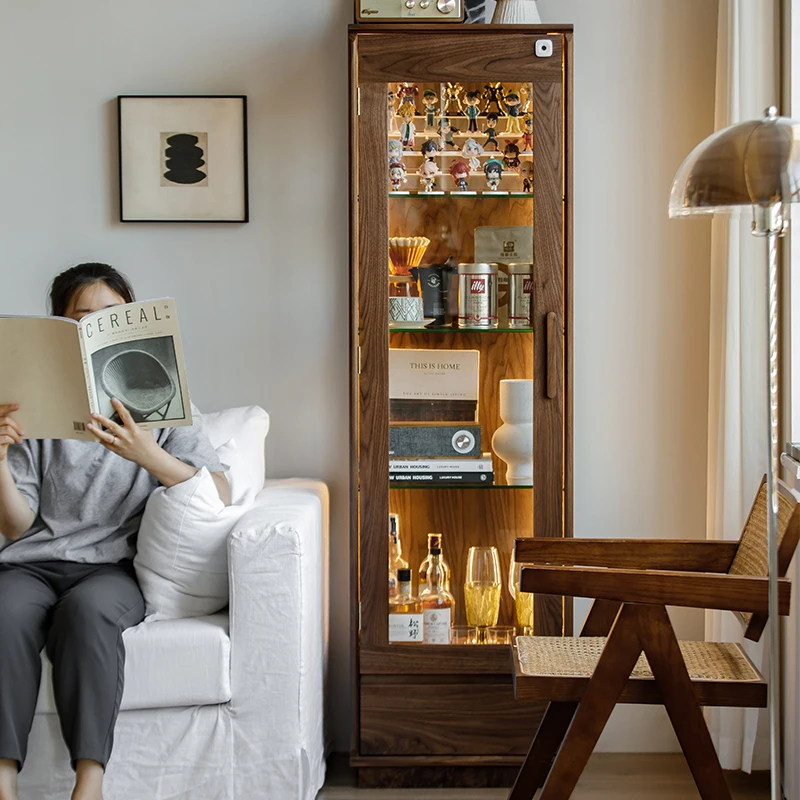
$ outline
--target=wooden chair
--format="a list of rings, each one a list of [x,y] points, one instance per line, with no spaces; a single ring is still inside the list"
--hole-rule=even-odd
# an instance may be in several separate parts
[[[518,539],[515,547],[516,561],[537,566],[522,568],[521,591],[596,598],[579,637],[518,637],[512,650],[516,699],[549,702],[526,759],[509,794],[509,800],[530,800],[541,786],[540,800],[559,800],[570,797],[616,703],[664,704],[703,800],[724,800],[731,797],[700,706],[766,707],[768,685],[738,643],[678,642],[665,607],[670,605],[735,611],[745,629],[745,637],[757,642],[766,626],[768,605],[766,518],[766,484],[763,480],[739,541],[596,540],[584,539]],[[800,507],[790,489],[779,482],[779,613],[789,614],[790,584],[784,577],[800,537]]]

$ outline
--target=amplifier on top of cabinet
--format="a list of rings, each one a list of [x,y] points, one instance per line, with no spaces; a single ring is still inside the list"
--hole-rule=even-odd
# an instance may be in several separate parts
[[[464,20],[464,0],[356,0],[356,18],[358,22],[423,22],[427,23],[442,22],[458,22]]]

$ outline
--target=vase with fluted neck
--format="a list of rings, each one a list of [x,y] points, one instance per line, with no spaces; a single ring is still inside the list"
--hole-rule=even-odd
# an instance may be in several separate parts
[[[541,20],[537,6],[537,0],[497,0],[495,11],[492,20],[492,24],[540,24]]]
[[[508,485],[533,485],[533,380],[505,379],[500,381],[499,394],[499,413],[503,423],[495,432],[492,438],[492,448],[496,455],[507,464],[506,481]]]

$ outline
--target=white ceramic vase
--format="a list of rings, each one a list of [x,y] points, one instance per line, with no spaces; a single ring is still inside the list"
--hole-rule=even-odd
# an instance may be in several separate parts
[[[492,20],[492,24],[541,24],[541,20],[535,0],[497,0],[496,8]]]
[[[492,438],[492,447],[496,455],[507,464],[506,482],[510,485],[533,485],[533,380],[524,380],[508,379],[500,381],[499,398],[500,417],[504,424],[497,429]]]

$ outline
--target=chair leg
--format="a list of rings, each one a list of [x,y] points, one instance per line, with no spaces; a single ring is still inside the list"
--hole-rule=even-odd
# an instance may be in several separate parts
[[[565,800],[570,797],[619,698],[642,651],[638,633],[639,605],[625,605],[618,615],[586,691],[580,703],[561,747],[544,785],[540,800]]]
[[[730,800],[731,796],[700,706],[698,702],[675,634],[664,606],[650,606],[643,610],[640,620],[639,636],[655,679],[661,692],[666,709],[701,796],[705,800]]]
[[[527,756],[516,778],[507,800],[532,800],[538,788],[542,786],[572,720],[578,704],[574,702],[550,702],[540,724]]]

